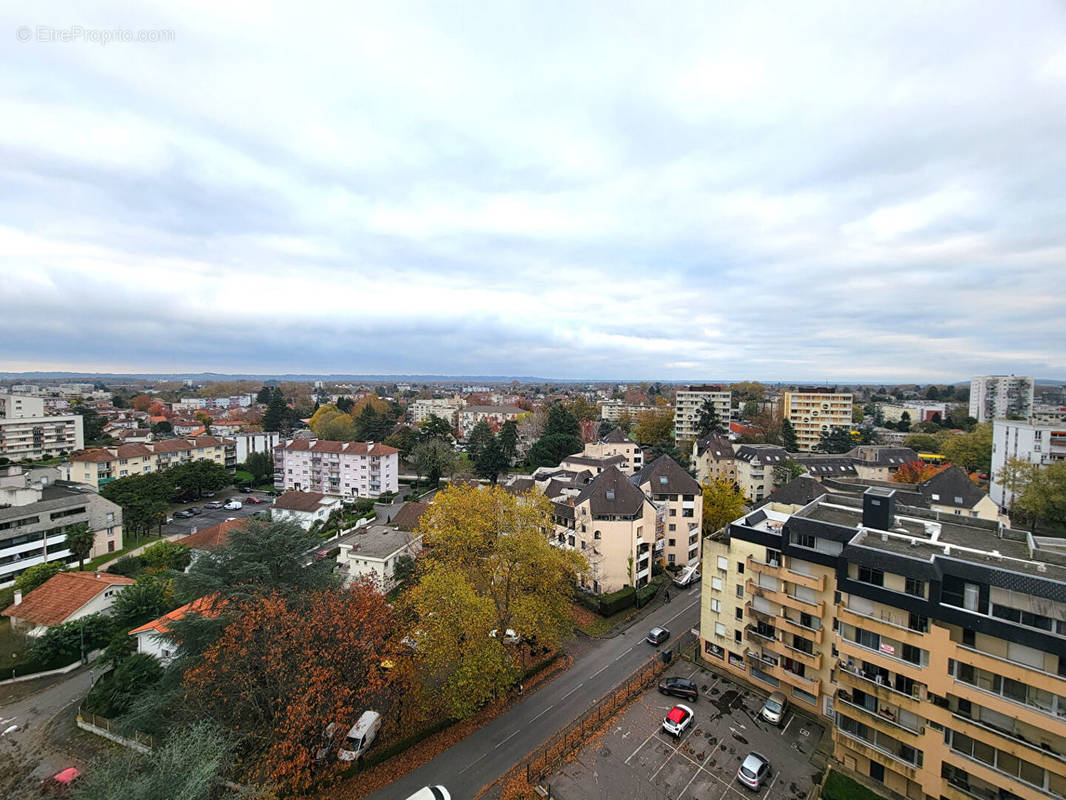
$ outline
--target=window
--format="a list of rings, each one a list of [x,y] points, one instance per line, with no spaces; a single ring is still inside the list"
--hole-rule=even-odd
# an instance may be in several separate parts
[[[712,599],[710,607],[713,613],[719,613],[721,608],[720,604],[720,600],[716,599]]]
[[[880,586],[884,586],[884,571],[863,566],[859,566],[858,571],[858,580],[872,585]]]
[[[674,539],[668,539],[668,546],[672,547],[676,546],[676,540]]]
[[[811,549],[815,548],[816,536],[805,534],[795,534],[794,545]]]
[[[721,578],[716,577],[712,577],[712,590],[717,591],[722,591],[723,587],[723,582]]]
[[[963,607],[967,610],[974,611],[978,611],[979,599],[979,587],[975,584],[966,583],[964,587],[964,603]]]
[[[670,523],[668,526],[668,530],[672,532],[676,530],[676,524]]]
[[[715,637],[724,637],[726,633],[726,629],[723,623],[715,623]]]
[[[738,584],[736,587],[736,596],[739,600],[744,598],[744,589],[743,585]]]
[[[742,562],[737,562],[737,570],[738,574],[744,574],[745,566],[746,565]]]
[[[719,570],[726,571],[728,570],[728,559],[722,555],[717,558],[717,567]]]
[[[911,595],[921,597],[925,597],[925,582],[923,581],[911,578],[906,578],[905,583],[905,592]]]
[[[743,620],[743,609],[739,607],[735,609],[735,618],[738,620]]]
[[[734,638],[736,643],[741,643],[742,641],[742,634],[740,630],[735,630],[734,634]]]
[[[601,532],[599,531],[595,531],[594,534],[593,538],[596,540],[600,540],[601,538]]]

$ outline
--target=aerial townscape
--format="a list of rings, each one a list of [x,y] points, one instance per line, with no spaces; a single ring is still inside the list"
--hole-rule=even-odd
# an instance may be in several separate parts
[[[0,800],[1066,800],[1066,72],[1066,13],[1052,0],[1027,3],[583,4],[113,4],[94,1],[0,9],[9,37],[0,89],[0,263]]]

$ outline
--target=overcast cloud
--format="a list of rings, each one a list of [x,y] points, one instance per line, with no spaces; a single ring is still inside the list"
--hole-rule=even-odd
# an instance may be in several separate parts
[[[998,371],[1066,379],[1066,5],[1059,3],[652,3],[290,4],[289,11],[215,0],[201,3],[36,3],[0,13],[0,252],[3,274],[0,370],[430,373],[602,378],[939,381]],[[41,27],[173,31],[173,42],[39,41]]]

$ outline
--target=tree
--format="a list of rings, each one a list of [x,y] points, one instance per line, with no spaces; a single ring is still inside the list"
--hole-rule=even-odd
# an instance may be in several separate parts
[[[794,427],[789,419],[782,419],[781,424],[781,437],[782,445],[787,452],[793,453],[798,451],[798,443],[796,433]]]
[[[495,484],[500,473],[507,470],[509,463],[497,438],[490,435],[489,440],[476,459],[474,469],[478,477],[490,479],[491,483]]]
[[[580,439],[581,431],[579,422],[561,403],[553,403],[548,409],[543,433],[541,438],[552,435],[567,435]]]
[[[258,392],[256,396],[256,404],[268,404],[272,398],[273,394],[272,388],[264,385]]]
[[[896,427],[898,431],[903,432],[910,431],[911,419],[909,412],[903,411],[898,422]]]
[[[412,450],[420,441],[419,435],[416,429],[405,425],[398,428],[383,441],[387,445],[396,448],[399,452],[402,459],[406,461],[409,457]]]
[[[146,567],[158,572],[169,571],[182,572],[191,562],[191,553],[188,546],[178,543],[163,540],[153,543],[141,552],[140,559]]]
[[[721,478],[711,480],[702,487],[703,515],[703,535],[708,537],[743,515],[746,500],[742,492],[734,482]]]
[[[453,441],[452,433],[453,429],[451,424],[445,420],[435,415],[431,414],[428,418],[420,424],[419,428],[420,436],[423,440],[436,439],[449,444]]]
[[[85,562],[92,550],[95,540],[95,534],[86,523],[82,522],[71,526],[66,529],[66,546],[78,560],[79,564],[78,569],[82,570]]]
[[[208,459],[200,459],[170,467],[165,473],[174,486],[173,492],[175,496],[185,491],[194,491],[201,496],[208,492],[216,491],[230,485],[233,478],[224,465]]]
[[[847,452],[854,446],[854,442],[848,429],[843,427],[834,427],[822,432],[821,438],[816,448],[820,452],[832,454],[841,454]]]
[[[669,442],[673,439],[673,410],[669,408],[661,408],[653,410],[642,412],[637,415],[637,421],[632,433],[633,438],[640,444],[653,445]]]
[[[773,467],[773,479],[775,484],[782,485],[802,475],[806,472],[805,468],[797,461],[791,458],[788,458]]]
[[[904,439],[904,446],[921,453],[939,453],[940,441],[937,436],[926,434],[913,434]]]
[[[147,575],[138,578],[134,584],[126,587],[116,595],[112,607],[112,615],[118,625],[124,628],[133,628],[157,618],[178,606],[173,598],[170,580],[153,575]]]
[[[264,431],[280,431],[287,427],[288,419],[288,408],[283,395],[280,389],[275,388],[271,393],[263,419],[262,423]]]
[[[891,479],[895,482],[916,484],[927,480],[947,468],[948,465],[937,465],[929,464],[919,461],[911,461],[900,466],[893,474]]]
[[[502,426],[497,438],[504,456],[507,460],[507,465],[510,466],[513,462],[517,455],[518,439],[518,426],[516,420],[507,420]]]
[[[742,410],[742,417],[747,420],[750,420],[756,416],[759,412],[759,406],[757,402],[753,400],[748,400],[743,403]]]
[[[553,467],[558,465],[566,456],[582,452],[584,447],[580,437],[566,434],[544,434],[530,449],[528,457],[529,464],[535,468],[540,467]]]
[[[213,418],[204,411],[197,411],[194,416],[197,421],[205,428],[205,434],[211,434],[211,426],[213,422]]]
[[[706,398],[700,406],[699,413],[696,426],[698,439],[712,434],[717,435],[722,434],[727,426],[720,417],[717,411],[714,401],[710,398]]]
[[[518,648],[488,634],[513,629],[524,639],[554,649],[572,629],[571,603],[574,581],[588,566],[581,554],[552,547],[543,531],[552,529],[552,504],[541,495],[512,496],[501,488],[448,487],[438,494],[418,525],[426,546],[420,583],[409,593],[405,610],[425,636],[416,653],[441,686],[441,693],[453,715],[466,716],[508,685],[501,679],[517,675]]]
[[[582,395],[579,395],[568,403],[564,404],[565,409],[577,422],[594,420],[599,417],[599,408]]]
[[[67,565],[60,561],[53,561],[39,564],[30,567],[23,571],[14,581],[14,588],[26,594],[44,583],[56,574],[67,571]]]
[[[949,436],[941,445],[940,451],[948,460],[970,472],[988,472],[991,467],[993,428],[992,423],[984,423],[976,426],[972,432]]]
[[[760,402],[766,397],[766,388],[764,384],[752,381],[745,381],[731,384],[730,391],[734,397],[743,402]]]
[[[89,712],[111,718],[119,716],[126,712],[137,697],[160,680],[163,670],[157,658],[146,653],[132,653],[117,664],[114,671],[96,682],[86,699],[85,704]],[[122,637],[130,638],[127,633],[121,632]]]
[[[159,435],[166,435],[174,433],[172,423],[166,420],[155,423],[153,423],[150,428],[153,433]]]
[[[437,486],[441,477],[450,474],[455,465],[456,455],[450,444],[438,438],[433,437],[426,440],[417,445],[411,452],[410,460],[420,478],[423,474],[428,477],[429,483],[433,486]]]
[[[133,409],[140,412],[147,412],[153,401],[152,396],[145,394],[138,394],[132,398],[131,404]]]
[[[97,413],[92,407],[83,405],[72,406],[72,412],[82,417],[84,440],[87,446],[103,441],[105,438],[103,431],[106,420]]]
[[[940,391],[936,385],[930,385],[926,390],[925,395],[925,399],[932,401],[939,400],[941,395]]]
[[[258,484],[273,478],[274,468],[273,458],[267,452],[254,452],[249,453],[244,464],[244,470],[250,473],[253,478],[253,484]]]
[[[1055,524],[1066,523],[1066,462],[1054,462],[1042,467],[1032,464],[1028,476],[1028,481],[1021,489],[1020,495],[1015,498],[1012,508],[1020,511],[1032,519]]]
[[[323,728],[333,721],[344,731],[364,709],[380,702],[387,675],[379,667],[383,660],[397,657],[391,635],[394,627],[391,610],[381,594],[368,582],[358,582],[347,590],[318,590],[307,593],[288,594],[277,591],[235,607],[219,637],[204,653],[201,663],[186,672],[183,683],[191,702],[224,730],[242,736],[242,758],[277,785],[295,793],[309,785]]]
[[[416,570],[416,562],[414,558],[409,555],[400,555],[396,560],[393,569],[393,577],[398,585],[405,585],[414,577]]]
[[[482,452],[494,438],[493,432],[487,421],[481,420],[472,428],[467,438],[467,451],[472,462],[476,463],[479,459]]]

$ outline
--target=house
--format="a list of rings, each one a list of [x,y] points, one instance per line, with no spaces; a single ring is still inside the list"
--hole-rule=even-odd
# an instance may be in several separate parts
[[[1,613],[11,619],[12,628],[23,632],[32,637],[40,636],[49,628],[93,614],[108,613],[116,595],[129,585],[136,582],[130,578],[98,572],[65,572],[57,574],[23,597],[21,591],[15,590],[14,603]]]
[[[675,397],[675,414],[674,418],[675,436],[678,442],[690,441],[698,437],[698,425],[704,404],[710,401],[721,424],[727,422],[731,419],[732,394],[729,388],[718,385],[696,385],[677,389]]]
[[[621,456],[624,460],[619,468],[628,474],[636,474],[644,465],[644,455],[640,446],[626,435],[621,429],[616,427],[597,442],[591,442],[585,445],[583,456],[590,458],[604,458]]]
[[[340,538],[337,542],[340,551],[337,557],[338,571],[343,577],[345,587],[362,578],[369,578],[385,593],[395,586],[394,570],[398,559],[405,556],[415,558],[422,550],[422,535],[383,525],[369,525],[357,529]]]
[[[391,520],[389,524],[393,527],[406,531],[413,531],[417,529],[419,521],[428,509],[430,504],[427,502],[415,502],[411,501],[405,503]]]
[[[332,512],[341,508],[341,499],[317,492],[301,491],[288,491],[276,499],[271,511],[271,518],[275,521],[289,521],[297,523],[307,531],[316,522],[325,522]]]
[[[798,449],[805,452],[811,452],[817,447],[823,434],[835,428],[846,428],[850,430],[852,423],[852,394],[848,392],[839,392],[827,387],[808,387],[783,392],[782,413],[784,418],[790,421],[795,432]]]
[[[191,613],[207,617],[217,616],[217,604],[209,598],[200,598],[152,621],[129,631],[129,635],[136,637],[136,652],[150,655],[160,660],[164,666],[172,660],[175,652],[175,643],[166,635],[174,622]]]
[[[582,471],[588,470],[594,474],[599,474],[609,467],[615,467],[621,470],[625,469],[627,465],[627,459],[622,455],[607,456],[600,458],[589,457],[581,454],[576,454],[565,457],[558,466],[561,470]]]
[[[175,543],[185,545],[193,551],[210,552],[227,543],[229,534],[232,529],[248,522],[247,518],[240,519],[230,519],[178,539]]]
[[[725,436],[711,435],[699,439],[694,442],[690,463],[700,484],[705,484],[717,480],[724,480],[735,483],[737,479],[737,470],[733,444]]]
[[[233,471],[236,465],[234,441],[212,436],[200,436],[193,438],[178,438],[159,441],[121,445],[117,447],[82,450],[71,455],[70,461],[65,467],[68,480],[86,484],[96,490],[115,479],[159,471],[181,464],[203,459],[214,461]]]
[[[931,510],[954,515],[996,521],[1000,520],[1000,511],[998,505],[986,494],[978,488],[963,469],[953,465],[918,485],[918,490],[927,501]]]
[[[40,402],[30,403],[34,399],[10,395],[0,395],[0,456],[15,460],[30,458],[38,459],[69,453],[84,448],[83,418],[80,414],[62,415],[49,415],[43,411],[32,413]]]
[[[862,479],[881,480],[891,480],[893,474],[903,465],[918,460],[918,454],[911,448],[886,445],[860,445],[843,454],[853,459],[857,476]]]
[[[703,503],[700,485],[675,461],[667,455],[662,455],[631,478],[632,483],[640,488],[659,507],[665,504],[667,512],[665,543],[658,557],[665,558],[667,565],[690,566],[699,565],[701,554]]]
[[[479,422],[486,421],[493,430],[499,430],[506,421],[517,420],[518,416],[526,413],[524,409],[516,406],[502,405],[469,405],[459,410],[457,415],[459,432],[462,438],[468,436],[473,429]]]
[[[756,502],[769,494],[777,483],[781,482],[775,474],[775,468],[786,463],[791,457],[785,449],[777,445],[745,444],[737,447],[735,453],[736,475],[736,483],[749,501]]]

